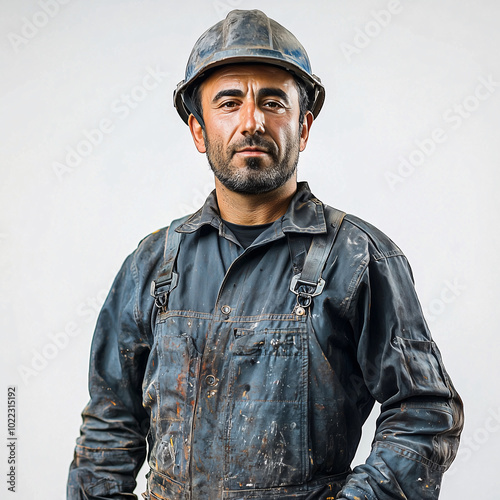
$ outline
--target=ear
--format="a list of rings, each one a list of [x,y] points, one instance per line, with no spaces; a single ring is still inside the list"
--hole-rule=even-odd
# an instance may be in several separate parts
[[[205,142],[203,136],[203,130],[197,119],[191,114],[188,119],[188,123],[193,140],[197,149],[201,153],[206,153],[206,149]]]
[[[300,150],[301,152],[305,150],[307,144],[311,126],[314,120],[313,114],[309,111],[307,111],[304,116],[300,138]]]

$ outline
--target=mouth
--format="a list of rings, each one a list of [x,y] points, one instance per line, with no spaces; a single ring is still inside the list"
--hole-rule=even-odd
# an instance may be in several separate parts
[[[245,156],[258,156],[267,155],[269,154],[268,150],[260,147],[246,147],[236,151],[235,154],[239,154]]]

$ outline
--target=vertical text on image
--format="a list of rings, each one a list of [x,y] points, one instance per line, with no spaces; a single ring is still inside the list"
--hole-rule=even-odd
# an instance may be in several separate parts
[[[8,471],[7,472],[7,489],[11,492],[16,492],[17,468],[17,386],[8,386],[7,391],[7,447],[8,451],[7,460]]]

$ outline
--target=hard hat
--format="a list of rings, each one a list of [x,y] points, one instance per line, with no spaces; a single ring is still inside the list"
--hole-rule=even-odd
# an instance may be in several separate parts
[[[233,10],[222,20],[209,29],[198,39],[193,48],[186,67],[185,78],[177,86],[174,92],[174,105],[184,122],[188,123],[188,117],[192,113],[199,119],[193,108],[190,93],[195,83],[200,82],[207,70],[228,64],[241,63],[267,63],[289,71],[304,84],[310,98],[310,110],[315,117],[319,114],[325,98],[325,91],[320,79],[313,74],[308,56],[304,48],[293,34],[259,10]]]

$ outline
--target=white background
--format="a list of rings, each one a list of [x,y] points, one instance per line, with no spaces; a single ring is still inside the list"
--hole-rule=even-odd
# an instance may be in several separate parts
[[[405,251],[412,265],[419,295],[448,370],[466,405],[466,424],[461,451],[443,483],[441,499],[496,497],[499,491],[498,456],[500,429],[498,322],[499,309],[498,222],[500,79],[500,3],[495,0],[456,0],[256,1],[234,0],[201,1],[107,0],[1,0],[0,40],[1,170],[0,269],[1,277],[0,320],[2,337],[0,442],[7,440],[7,386],[18,386],[17,498],[63,500],[68,469],[87,396],[88,353],[98,308],[124,258],[146,234],[199,207],[214,183],[204,157],[196,152],[187,129],[172,107],[172,91],[182,78],[189,52],[198,36],[234,8],[259,8],[292,31],[307,48],[314,69],[327,87],[327,99],[299,165],[299,178],[308,180],[314,193],[323,201],[368,220],[384,231]],[[0,445],[0,496],[7,499],[7,447]],[[367,457],[373,427],[371,420],[355,463]],[[79,150],[84,157],[68,166],[68,152]],[[417,167],[401,167],[404,158],[413,160]],[[144,490],[143,468],[137,493]],[[104,123],[105,133],[91,132]],[[89,134],[96,144],[85,143]]]

